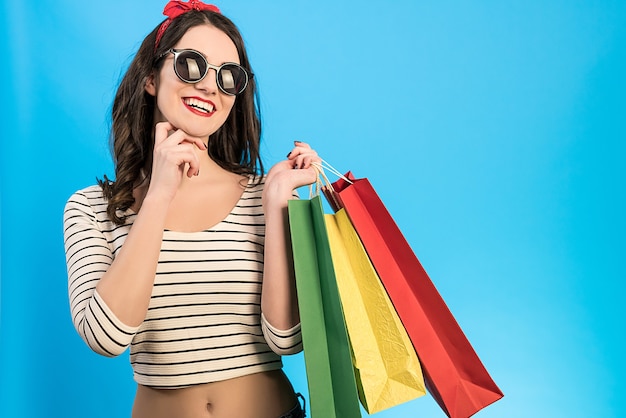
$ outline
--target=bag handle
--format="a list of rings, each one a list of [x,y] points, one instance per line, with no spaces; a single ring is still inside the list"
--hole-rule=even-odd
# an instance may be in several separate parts
[[[321,159],[321,162],[314,162],[310,165],[317,171],[317,178],[315,183],[315,195],[313,191],[313,184],[310,185],[310,198],[319,195],[319,191],[321,190],[332,208],[336,212],[343,207],[340,199],[333,187],[331,182],[325,174],[324,168],[350,184],[354,183],[343,175],[325,160]]]

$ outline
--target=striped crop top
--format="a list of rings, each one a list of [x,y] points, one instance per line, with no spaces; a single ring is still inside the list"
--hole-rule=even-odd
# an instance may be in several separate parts
[[[263,184],[257,185],[250,181],[237,204],[222,222],[204,231],[187,233],[165,230],[150,303],[146,318],[139,327],[130,327],[121,322],[108,307],[95,289],[99,279],[105,273],[122,246],[136,216],[130,209],[126,224],[118,227],[108,217],[106,212],[107,202],[99,186],[92,186],[74,193],[67,202],[64,214],[64,238],[68,275],[68,288],[72,320],[79,334],[93,351],[106,356],[118,356],[130,345],[130,359],[136,381],[142,385],[164,388],[175,388],[222,380],[283,367],[280,355],[297,353],[302,350],[300,324],[289,330],[277,330],[266,321],[260,310],[265,228],[261,199]]]

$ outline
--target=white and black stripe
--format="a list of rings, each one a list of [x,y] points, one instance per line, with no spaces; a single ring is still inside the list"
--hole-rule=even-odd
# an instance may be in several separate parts
[[[68,277],[68,288],[72,317],[79,334],[94,351],[107,356],[119,355],[130,345],[135,379],[141,384],[158,387],[179,387],[221,380],[282,367],[279,354],[292,354],[302,350],[300,325],[290,330],[277,330],[267,323],[260,310],[265,225],[261,200],[262,184],[256,185],[251,181],[230,214],[221,222],[204,231],[188,233],[165,230],[150,305],[144,322],[138,327],[130,327],[122,323],[110,310],[94,289],[122,246],[136,216],[130,210],[126,225],[118,226],[111,222],[106,213],[107,203],[99,186],[92,186],[77,192],[67,201],[64,217],[64,231]]]

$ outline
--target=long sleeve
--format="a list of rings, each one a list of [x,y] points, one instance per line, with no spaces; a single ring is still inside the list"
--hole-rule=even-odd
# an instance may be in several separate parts
[[[287,330],[280,330],[272,326],[266,319],[262,313],[261,315],[261,320],[262,330],[267,343],[272,350],[277,354],[282,355],[286,355],[295,354],[303,350],[302,342],[301,325],[299,324]]]
[[[92,350],[104,356],[115,356],[123,353],[130,344],[139,327],[127,326],[116,317],[96,291],[96,285],[112,263],[114,256],[108,239],[124,239],[129,226],[116,227],[113,223],[100,221],[97,214],[106,211],[106,202],[102,197],[101,192],[97,186],[76,193],[70,197],[65,207],[64,216],[64,240],[68,277],[68,288],[71,313],[74,325],[79,334]]]

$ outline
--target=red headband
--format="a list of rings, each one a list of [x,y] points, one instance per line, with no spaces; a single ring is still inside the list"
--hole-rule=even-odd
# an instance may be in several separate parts
[[[156,36],[155,47],[155,52],[165,31],[174,19],[179,16],[193,10],[201,11],[206,10],[216,13],[221,13],[217,6],[206,4],[199,0],[190,0],[185,3],[179,0],[172,0],[167,3],[162,14],[169,17],[160,26]]]

